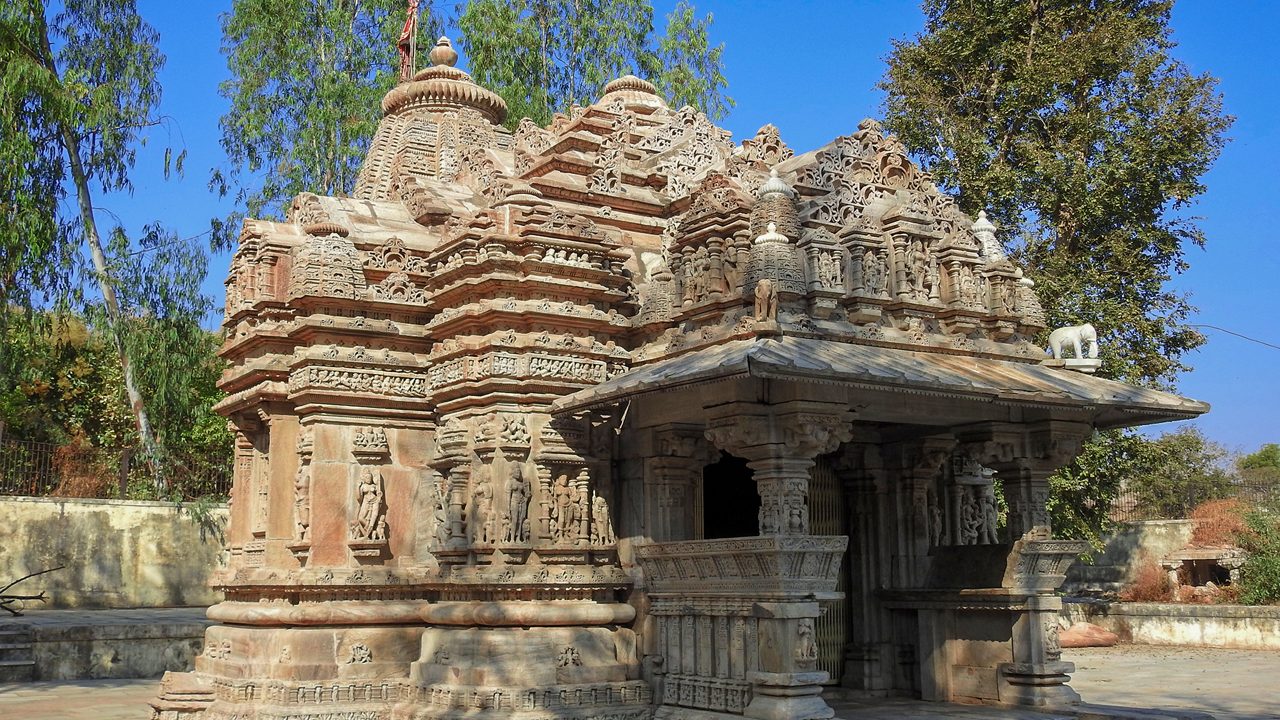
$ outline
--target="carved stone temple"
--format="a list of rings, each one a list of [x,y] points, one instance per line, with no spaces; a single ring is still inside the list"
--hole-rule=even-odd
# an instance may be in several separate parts
[[[966,217],[871,119],[820,149],[795,155],[770,124],[739,144],[695,109],[669,107],[649,83],[629,75],[609,83],[595,104],[506,131],[504,102],[454,66],[457,56],[444,39],[431,52],[432,64],[386,94],[381,123],[352,197],[297,196],[286,222],[246,221],[227,281],[222,411],[237,435],[227,566],[214,581],[225,592],[192,673],[168,675],[154,704],[157,718],[330,720],[756,718],[791,720],[831,717],[823,689],[972,703],[1049,706],[1076,701],[1057,642],[1058,586],[1081,544],[1051,539],[1047,477],[1072,459],[1092,431],[1197,416],[1207,405],[1043,364],[1045,319],[1031,283],[1001,252],[991,223]]]

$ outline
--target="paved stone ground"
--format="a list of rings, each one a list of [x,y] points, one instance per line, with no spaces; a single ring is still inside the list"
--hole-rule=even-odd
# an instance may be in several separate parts
[[[0,616],[0,622],[26,624],[41,627],[105,626],[135,624],[165,624],[210,623],[206,617],[206,607],[160,608],[97,610],[52,610],[42,609],[38,607],[27,608],[21,617]]]
[[[1207,712],[1219,720],[1280,720],[1280,652],[1263,650],[1234,650],[1207,648],[1122,645],[1111,648],[1064,650],[1063,658],[1077,665],[1072,685],[1087,703],[1145,707],[1161,709],[1183,708]]]
[[[1125,646],[1107,649],[1069,650],[1063,656],[1078,665],[1074,686],[1089,703],[1172,710],[1179,708],[1208,712],[1220,720],[1280,720],[1280,652]],[[150,712],[146,704],[159,684],[155,679],[135,680],[101,680],[0,684],[0,718],[28,720],[145,720]],[[887,703],[838,702],[839,716],[847,720],[942,720],[949,717],[970,720],[1055,720],[1063,715],[898,701]]]

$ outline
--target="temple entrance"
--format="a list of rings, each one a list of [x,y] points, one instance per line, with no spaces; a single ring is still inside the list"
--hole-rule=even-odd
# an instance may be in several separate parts
[[[705,539],[751,537],[759,534],[759,519],[760,499],[753,478],[753,472],[747,465],[746,460],[722,452],[719,460],[703,468],[703,526]]]

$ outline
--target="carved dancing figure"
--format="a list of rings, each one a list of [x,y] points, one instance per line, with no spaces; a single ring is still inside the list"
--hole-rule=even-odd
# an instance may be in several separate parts
[[[378,522],[382,513],[383,493],[380,474],[369,468],[364,468],[357,489],[358,507],[355,520],[350,527],[352,539],[357,540],[372,540],[378,526]]]
[[[762,278],[755,284],[754,295],[754,317],[757,322],[767,322],[776,320],[778,307],[777,291],[772,280],[768,278]]]
[[[527,542],[529,528],[527,520],[529,503],[531,498],[531,485],[525,477],[523,467],[518,464],[512,464],[507,483],[509,524],[507,525],[506,542]]]
[[[1050,351],[1054,360],[1063,359],[1063,351],[1065,346],[1069,345],[1074,351],[1073,357],[1077,359],[1097,359],[1098,353],[1097,332],[1092,324],[1087,323],[1079,326],[1066,326],[1052,331],[1049,336]],[[1082,348],[1087,345],[1088,351],[1087,356]]]
[[[492,516],[493,504],[493,490],[488,475],[488,470],[484,469],[481,473],[473,491],[472,508],[470,515],[470,528],[473,542],[484,544],[492,544],[493,540]]]
[[[300,463],[295,479],[295,519],[297,536],[299,540],[309,540],[310,511],[310,475],[308,466]]]
[[[992,488],[986,485],[979,499],[982,522],[978,543],[983,544],[998,544],[998,513]]]

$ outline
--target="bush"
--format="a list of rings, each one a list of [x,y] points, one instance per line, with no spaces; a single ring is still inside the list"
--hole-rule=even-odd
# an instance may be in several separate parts
[[[1238,536],[1238,544],[1247,551],[1248,556],[1240,572],[1240,602],[1251,605],[1280,604],[1280,514],[1273,510],[1261,509],[1248,513],[1243,521],[1247,529]]]

